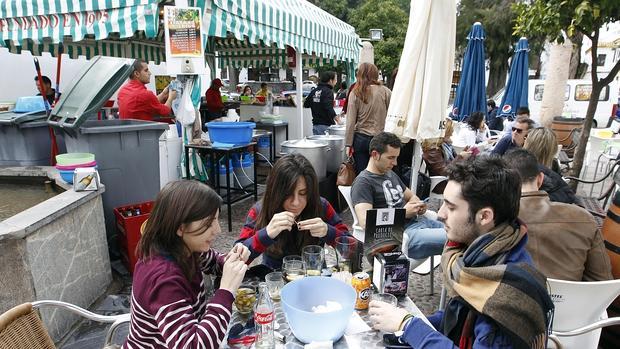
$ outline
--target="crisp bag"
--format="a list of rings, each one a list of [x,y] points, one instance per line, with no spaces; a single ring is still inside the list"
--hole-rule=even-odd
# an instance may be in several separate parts
[[[341,164],[337,176],[337,185],[347,186],[351,186],[356,176],[354,166],[354,162],[352,157],[348,157],[346,161]]]

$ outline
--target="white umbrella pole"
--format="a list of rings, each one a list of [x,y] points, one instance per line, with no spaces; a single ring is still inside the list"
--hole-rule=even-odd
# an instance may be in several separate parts
[[[418,173],[421,167],[422,159],[422,151],[421,147],[420,142],[418,142],[414,139],[412,139],[411,142],[414,142],[411,171],[410,188],[414,194],[418,195],[417,191]]]
[[[303,96],[302,87],[303,83],[302,58],[302,54],[301,49],[296,49],[296,64],[295,68],[296,74],[296,95],[297,113],[298,119],[300,123],[300,139],[304,139],[304,130],[303,107]]]

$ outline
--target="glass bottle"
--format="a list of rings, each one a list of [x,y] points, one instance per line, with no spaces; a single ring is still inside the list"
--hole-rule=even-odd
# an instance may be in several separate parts
[[[254,307],[254,317],[256,329],[256,333],[255,348],[275,348],[274,335],[274,327],[275,313],[273,304],[269,295],[268,288],[266,283],[260,283],[258,298]]]

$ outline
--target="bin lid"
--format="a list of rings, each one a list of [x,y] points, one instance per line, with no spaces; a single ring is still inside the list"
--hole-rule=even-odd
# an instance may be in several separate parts
[[[109,57],[95,56],[84,67],[77,76],[69,87],[64,91],[48,119],[48,124],[76,131],[84,121],[100,110],[103,105],[120,87],[124,83],[131,73],[134,59],[126,59]]]
[[[40,120],[44,121],[47,117],[45,110],[41,111],[38,111],[26,113],[4,112],[0,112],[0,125],[18,125],[22,124],[26,122],[34,121],[38,121]]]

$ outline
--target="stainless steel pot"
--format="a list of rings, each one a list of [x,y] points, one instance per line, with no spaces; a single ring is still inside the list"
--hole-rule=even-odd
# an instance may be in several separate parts
[[[307,158],[312,165],[316,173],[319,180],[326,178],[327,164],[327,157],[329,149],[327,142],[307,139],[302,139],[300,140],[289,140],[281,143],[281,150],[283,155],[294,153],[298,153]]]
[[[345,137],[346,130],[346,126],[344,125],[330,125],[328,129],[328,133],[331,135],[338,135],[344,137]]]
[[[345,141],[344,136],[336,135],[314,135],[308,137],[308,139],[322,141],[327,142],[330,149],[327,154],[327,171],[337,173],[341,164],[345,159]]]

